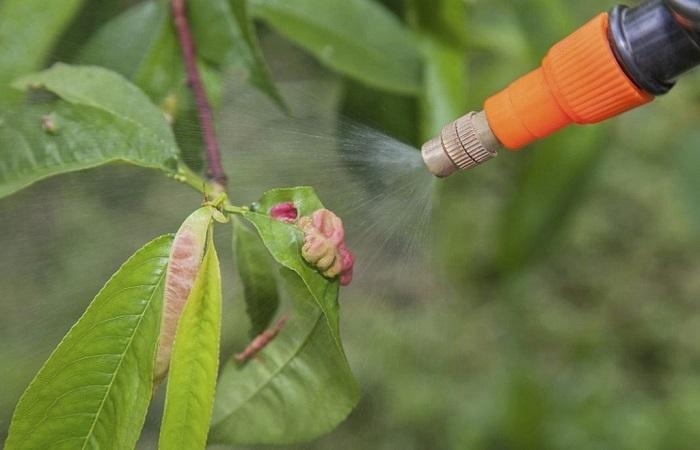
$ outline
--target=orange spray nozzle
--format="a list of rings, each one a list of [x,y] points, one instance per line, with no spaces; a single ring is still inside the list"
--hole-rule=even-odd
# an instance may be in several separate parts
[[[515,150],[546,136],[572,123],[587,124],[599,122],[651,101],[653,97],[636,86],[623,70],[615,57],[608,36],[608,14],[604,13],[597,16],[570,35],[553,46],[543,60],[541,67],[520,78],[498,93],[487,99],[484,108],[489,126],[502,145],[508,149]]]

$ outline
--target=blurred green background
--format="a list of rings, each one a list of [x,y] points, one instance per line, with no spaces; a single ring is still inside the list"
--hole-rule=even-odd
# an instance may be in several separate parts
[[[419,251],[403,252],[388,248],[341,297],[346,351],[364,392],[358,408],[334,432],[299,449],[697,449],[700,436],[700,73],[685,77],[671,93],[648,106],[595,127],[574,127],[518,153],[504,153],[481,168],[437,182],[434,212],[429,230],[404,230],[408,240],[420,238]],[[34,374],[103,283],[127,256],[151,237],[173,230],[201,200],[197,194],[164,177],[141,169],[118,166],[53,178],[0,201],[0,436],[3,440],[15,402]],[[321,63],[263,20],[258,25],[262,45],[275,79],[297,88],[283,90],[291,106],[301,105],[313,117],[324,117],[331,125],[340,116],[369,124],[415,147],[439,131],[440,125],[471,109],[478,109],[486,97],[536,65],[548,46],[612,3],[603,1],[527,0],[388,0],[380,3],[416,35],[424,56],[421,91],[415,95],[392,93]],[[225,276],[224,356],[245,345],[247,328],[240,291],[231,261],[228,235],[217,235]],[[90,1],[53,52],[59,58],[70,54],[84,37],[134,1]],[[156,448],[158,403],[148,422],[140,448]],[[220,113],[247,116],[248,108],[224,102]],[[240,163],[244,170],[255,171],[254,154]],[[229,152],[247,145],[242,137]],[[259,112],[249,120],[266,121]],[[232,155],[227,162],[235,174]]]

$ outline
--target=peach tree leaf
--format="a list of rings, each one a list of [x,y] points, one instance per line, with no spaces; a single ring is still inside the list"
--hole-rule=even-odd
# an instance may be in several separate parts
[[[7,450],[27,449],[74,448],[126,449],[134,448],[143,425],[151,396],[154,361],[162,303],[165,276],[172,236],[167,235],[153,240],[135,253],[110,279],[54,351],[21,397],[14,414],[5,446]]]
[[[302,215],[323,207],[312,188],[273,189],[260,199],[258,211],[245,213],[244,218],[253,224],[273,258],[284,267],[279,268],[278,280],[281,295],[292,303],[292,312],[284,328],[255,358],[242,365],[232,360],[227,363],[220,377],[210,435],[210,442],[234,444],[272,443],[281,444],[308,441],[331,430],[346,418],[358,401],[359,389],[347,361],[340,339],[338,324],[338,281],[326,279],[301,258],[300,251],[303,236],[295,226],[275,220],[265,213],[275,203],[294,201]]]
[[[265,21],[283,35],[300,45],[317,57],[321,62],[335,70],[376,88],[403,94],[418,94],[421,89],[421,75],[422,57],[415,36],[403,25],[399,19],[379,3],[369,0],[347,0],[340,2],[330,2],[326,0],[251,0],[250,4],[252,15]]]
[[[20,84],[24,86],[43,86],[65,99],[47,104],[29,105],[0,112],[0,197],[6,196],[39,180],[59,174],[89,168],[116,161],[126,162],[145,167],[159,169],[171,175],[176,171],[178,150],[171,132],[162,114],[141,91],[120,76],[104,69],[60,65],[41,73],[23,78]]]
[[[195,450],[205,448],[210,422],[215,391],[219,358],[219,345],[221,321],[221,280],[218,257],[214,246],[212,237],[210,232],[206,252],[197,277],[178,323],[170,366],[164,413],[160,433],[159,449],[164,450],[190,449]]]
[[[178,323],[199,273],[205,252],[207,237],[210,232],[214,209],[209,206],[204,206],[195,211],[183,222],[175,236],[171,251],[168,269],[166,275],[165,296],[157,350],[154,377],[157,386],[166,375],[169,367]]]
[[[269,325],[279,306],[279,295],[269,254],[256,233],[248,228],[242,222],[235,220],[233,225],[233,244],[236,264],[243,288],[247,314],[251,322],[250,334],[252,338],[263,332]]]

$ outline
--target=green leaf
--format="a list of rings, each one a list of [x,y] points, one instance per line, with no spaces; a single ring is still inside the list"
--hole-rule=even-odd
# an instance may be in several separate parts
[[[89,168],[115,161],[122,161],[145,167],[159,169],[171,174],[175,172],[177,149],[169,130],[161,128],[162,114],[151,106],[149,120],[157,126],[154,130],[137,121],[136,115],[147,116],[146,111],[135,114],[131,113],[127,116],[102,104],[86,101],[72,104],[64,101],[58,101],[54,103],[17,108],[0,114],[0,197],[8,195],[35,182],[53,175]],[[107,77],[102,89],[109,90],[114,84],[126,83],[122,78]],[[136,91],[136,106],[143,100],[142,95]]]
[[[155,101],[160,102],[168,95],[176,92],[179,86],[184,84],[185,72],[181,54],[173,28],[167,2],[159,1],[147,1],[135,5],[105,24],[90,40],[81,51],[78,60],[81,64],[98,65],[115,71],[131,80]]]
[[[83,315],[54,351],[21,398],[14,414],[5,448],[9,450],[24,449],[57,449],[82,448],[125,449],[134,448],[144,422],[151,395],[153,365],[162,303],[165,274],[172,236],[163,236],[152,241],[139,250],[118,270],[97,295]]]
[[[44,71],[22,77],[13,84],[20,89],[36,88],[43,88],[53,93],[72,104],[88,106],[101,110],[116,118],[132,122],[135,127],[151,134],[164,145],[169,145],[174,154],[176,146],[172,132],[161,111],[153,105],[147,96],[135,86],[117,73],[103,68],[92,66],[73,66],[59,63]]]
[[[84,0],[1,0],[0,9],[0,105],[12,103],[20,98],[17,92],[13,91],[9,88],[9,83],[18,76],[39,68],[44,61],[56,40],[67,27],[84,2]]]
[[[235,221],[233,228],[233,243],[237,269],[243,286],[246,305],[246,311],[251,322],[250,336],[254,337],[263,332],[269,325],[279,306],[279,296],[269,254],[260,240],[259,236],[239,221]]]
[[[280,272],[281,289],[292,302],[294,310],[280,334],[260,352],[256,358],[243,365],[229,360],[221,376],[216,398],[210,441],[237,444],[270,443],[291,443],[309,440],[331,430],[348,415],[358,400],[359,391],[346,359],[340,340],[338,325],[338,283],[324,278],[304,262],[300,255],[300,246],[304,236],[295,226],[274,220],[266,214],[270,207],[279,202],[294,201],[301,215],[307,215],[322,206],[311,187],[273,190],[265,194],[259,204],[258,212],[245,213],[244,217],[254,225],[274,259],[285,267]]]
[[[255,31],[247,10],[247,0],[189,0],[188,5],[192,29],[199,55],[207,62],[221,67],[239,67],[244,69],[249,73],[251,84],[266,94],[283,108],[287,108],[270,75],[269,70],[264,60]]]
[[[407,94],[418,94],[421,88],[421,56],[415,37],[398,19],[378,3],[368,0],[347,0],[340,2],[331,2],[327,0],[250,0],[251,11],[254,16],[263,19],[278,31],[312,53],[322,62],[336,71],[355,78],[369,85],[389,91]]]
[[[221,313],[221,280],[218,259],[210,231],[205,255],[198,275],[178,324],[170,367],[164,413],[160,433],[159,448],[163,450],[174,449],[189,449],[193,450],[205,448],[212,411],[218,368]]]

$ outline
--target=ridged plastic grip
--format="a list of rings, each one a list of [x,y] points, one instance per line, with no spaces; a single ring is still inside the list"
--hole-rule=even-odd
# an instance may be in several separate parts
[[[653,97],[637,87],[623,71],[612,50],[608,37],[608,13],[602,13],[552,47],[543,60],[541,67],[518,79],[502,91],[487,99],[485,106],[486,116],[492,131],[504,146],[513,150],[518,149],[537,139],[542,138],[572,123],[587,124],[599,122],[651,101]]]

